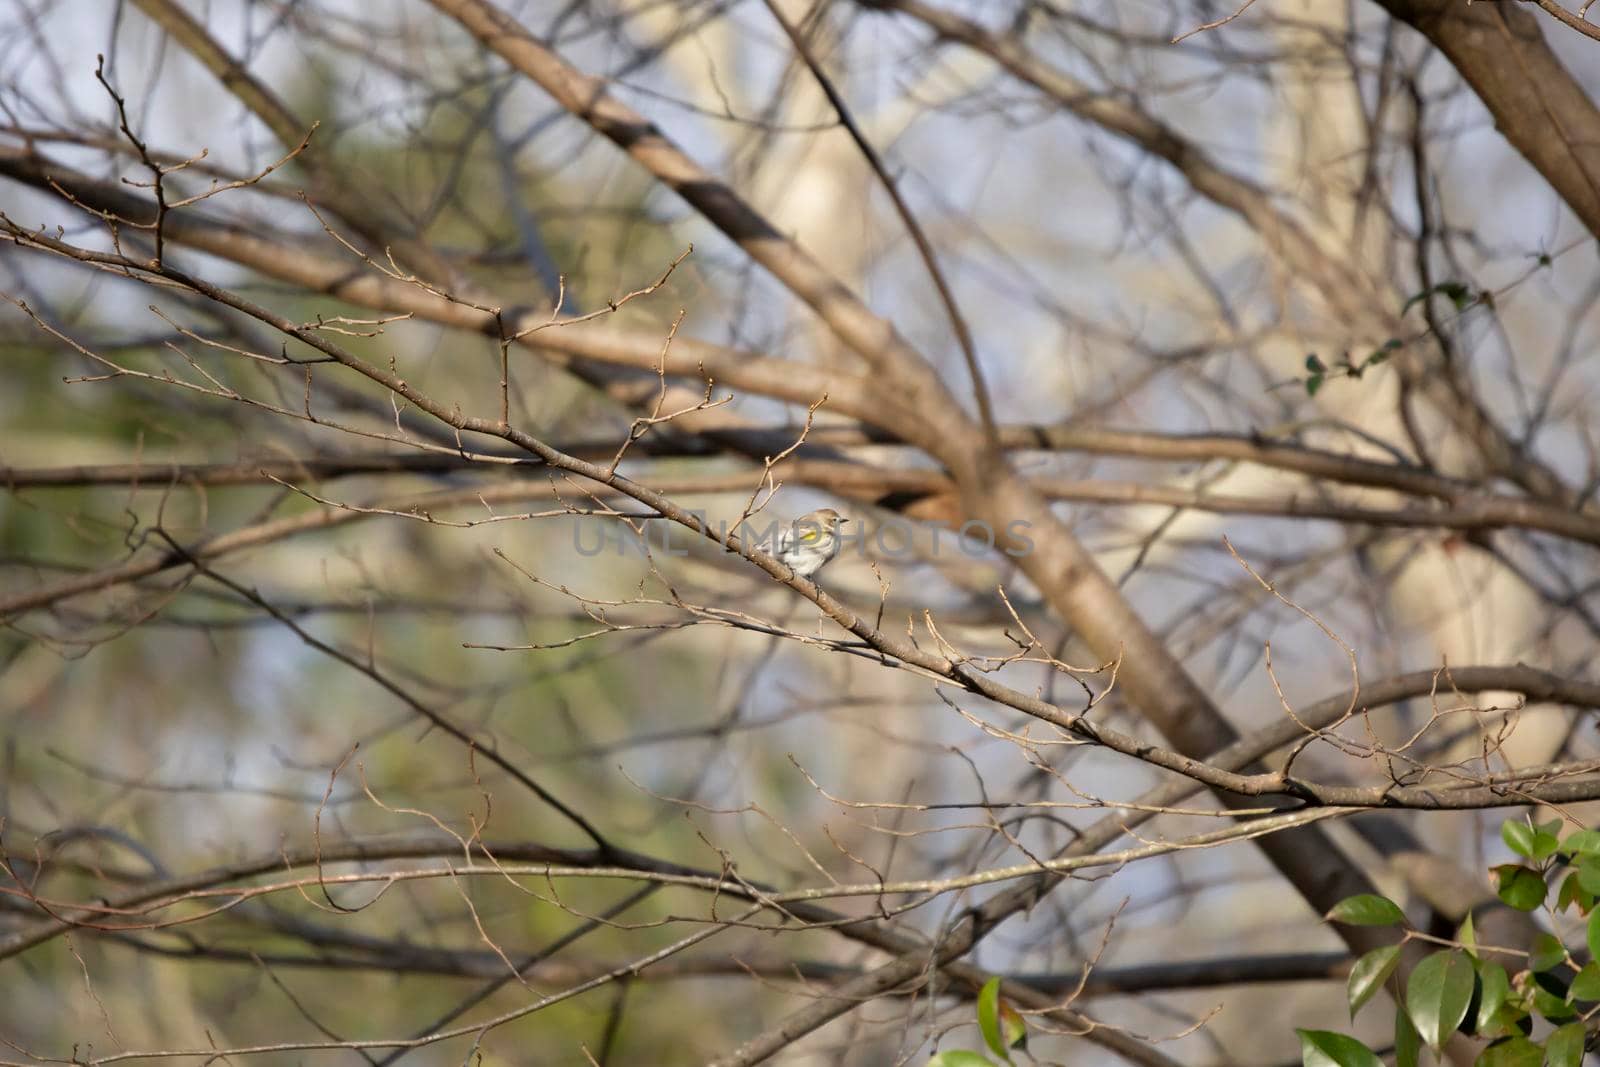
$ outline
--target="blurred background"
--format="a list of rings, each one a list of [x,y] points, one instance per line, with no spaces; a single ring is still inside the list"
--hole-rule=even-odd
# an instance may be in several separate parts
[[[0,17],[0,526],[0,1035],[22,1063],[157,1050],[263,1050],[238,1062],[706,1063],[887,958],[829,925],[618,873],[632,862],[785,888],[948,877],[1037,860],[1171,775],[880,657],[751,562],[611,490],[445,421],[241,307],[314,332],[453,411],[508,425],[724,523],[771,529],[827,505],[860,523],[821,585],[885,634],[981,659],[1009,686],[1154,743],[1163,736],[1005,542],[989,547],[934,457],[893,420],[942,428],[696,208],[468,30],[464,3],[6,1]],[[1600,160],[1573,118],[1597,90],[1596,41],[1527,5],[1492,5],[1507,35],[1487,76],[1407,22],[1404,3],[879,0],[855,3],[580,0],[500,6],[537,46],[643,117],[899,330],[973,420],[980,415],[960,335],[967,331],[1010,461],[1240,734],[1373,680],[1448,666],[1526,664],[1591,680],[1596,642],[1595,210]],[[1239,843],[1078,872],[967,955],[983,971],[1019,976],[1182,1064],[1293,1062],[1296,1026],[1345,1027],[1346,946],[1252,844]],[[1296,773],[1341,785],[1591,762],[1598,752],[1586,712],[1504,691],[1456,692],[1447,676],[1298,756]],[[863,1002],[776,1055],[793,1064],[923,1063],[936,1047],[979,1047],[969,990],[931,971],[922,986]],[[1406,832],[1488,896],[1502,812],[1406,815]],[[826,904],[926,944],[1005,884]],[[1439,904],[1356,820],[1327,830],[1348,863],[1420,917]],[[1203,792],[1115,847],[1226,827]],[[1039,1062],[1106,1062],[1114,1054],[1044,1019],[1028,1048]],[[1494,72],[1549,94],[1521,131],[1495,96]],[[883,178],[916,219],[960,313],[957,326]],[[808,60],[883,162],[876,174]],[[540,877],[545,863],[599,867],[590,877]],[[154,261],[219,293],[127,265]],[[1532,54],[1569,79],[1515,72]],[[1569,146],[1552,164],[1517,138]]]

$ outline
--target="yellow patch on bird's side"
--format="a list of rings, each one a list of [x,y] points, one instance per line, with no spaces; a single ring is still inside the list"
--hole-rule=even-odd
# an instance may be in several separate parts
[[[800,541],[808,543],[820,540],[820,531],[814,530],[803,531],[800,535]]]

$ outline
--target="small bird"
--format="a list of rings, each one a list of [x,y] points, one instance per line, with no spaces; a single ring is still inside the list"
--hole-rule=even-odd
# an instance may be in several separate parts
[[[809,578],[837,556],[842,545],[841,526],[848,521],[832,508],[823,508],[804,515],[780,532],[775,556],[799,576]]]

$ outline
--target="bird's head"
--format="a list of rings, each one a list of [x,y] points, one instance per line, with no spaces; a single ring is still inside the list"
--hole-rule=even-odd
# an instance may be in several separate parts
[[[814,543],[827,535],[837,535],[842,524],[849,521],[832,508],[822,508],[803,516],[794,523],[799,541],[806,544]]]

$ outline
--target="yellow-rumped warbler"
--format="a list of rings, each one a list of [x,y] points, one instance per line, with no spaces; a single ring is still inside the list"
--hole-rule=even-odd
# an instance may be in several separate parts
[[[779,534],[775,556],[800,576],[809,578],[838,555],[843,539],[840,534],[840,526],[848,521],[832,508],[821,508],[797,519]]]

